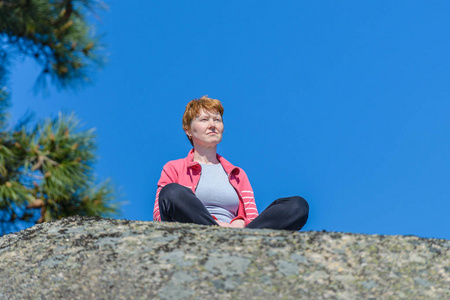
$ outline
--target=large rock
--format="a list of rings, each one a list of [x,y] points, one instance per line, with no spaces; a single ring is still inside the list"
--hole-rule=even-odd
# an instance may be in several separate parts
[[[59,221],[37,225],[29,229],[0,238],[0,298],[11,299],[159,299],[315,299],[319,298],[344,299],[399,299],[450,299],[450,261],[449,254],[450,242],[442,239],[425,239],[412,236],[389,236],[350,234],[330,232],[296,232],[265,230],[231,229],[174,223],[144,222],[95,218],[67,218]]]

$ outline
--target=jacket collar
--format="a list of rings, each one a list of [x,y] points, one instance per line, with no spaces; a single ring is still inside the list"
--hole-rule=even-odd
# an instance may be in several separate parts
[[[224,158],[218,154],[216,154],[219,161],[227,174],[232,174],[236,175],[240,173],[240,168],[236,167],[229,162]],[[186,158],[187,166],[189,168],[191,168],[195,166],[200,166],[200,164],[199,163],[194,161],[194,149],[191,149]]]

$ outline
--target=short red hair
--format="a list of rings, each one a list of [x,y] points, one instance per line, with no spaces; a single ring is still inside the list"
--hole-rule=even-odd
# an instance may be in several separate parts
[[[191,128],[191,124],[194,119],[199,115],[201,110],[204,110],[211,113],[218,113],[223,116],[224,109],[220,101],[216,99],[211,99],[205,95],[199,99],[194,99],[189,102],[186,107],[182,120],[183,130],[188,132]],[[187,136],[192,146],[194,144],[187,134]]]

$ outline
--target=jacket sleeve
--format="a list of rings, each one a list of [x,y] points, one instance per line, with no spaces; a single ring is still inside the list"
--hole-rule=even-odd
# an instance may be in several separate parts
[[[245,172],[240,168],[239,178],[240,180],[239,185],[239,189],[240,197],[242,201],[239,207],[238,216],[231,221],[232,222],[237,219],[243,219],[246,226],[258,216],[258,212],[255,201],[254,193],[247,176]]]
[[[159,208],[159,194],[162,188],[166,185],[170,183],[176,183],[177,178],[175,169],[173,167],[169,161],[163,168],[160,179],[159,178],[158,185],[154,206],[153,215],[153,220],[157,221],[161,221],[160,213]]]

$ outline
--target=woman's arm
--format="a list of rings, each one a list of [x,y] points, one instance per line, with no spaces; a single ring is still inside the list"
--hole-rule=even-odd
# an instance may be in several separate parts
[[[258,212],[255,201],[254,196],[253,190],[246,174],[244,170],[240,168],[239,179],[240,179],[237,188],[242,198],[238,212],[237,216],[230,222],[233,223],[239,221],[239,223],[236,223],[235,226],[241,226],[241,221],[244,222],[244,227],[246,226],[258,216]]]
[[[161,219],[159,209],[159,194],[162,188],[167,184],[176,182],[174,176],[170,174],[175,174],[175,172],[171,171],[172,167],[168,162],[163,168],[160,179],[159,179],[158,183],[158,187],[155,200],[153,214],[153,220],[157,221],[161,221]]]

